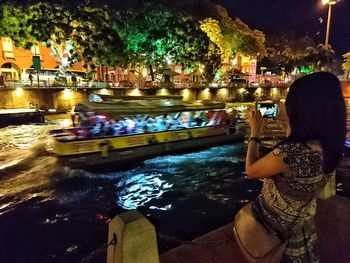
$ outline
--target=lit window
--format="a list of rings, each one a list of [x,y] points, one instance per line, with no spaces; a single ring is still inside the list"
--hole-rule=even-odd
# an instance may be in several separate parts
[[[5,58],[14,58],[14,55],[12,42],[11,38],[2,38],[3,53]]]
[[[34,44],[31,48],[32,55],[40,55],[40,49],[38,45]]]

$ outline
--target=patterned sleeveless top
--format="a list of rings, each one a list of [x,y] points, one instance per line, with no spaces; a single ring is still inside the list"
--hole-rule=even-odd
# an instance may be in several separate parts
[[[281,157],[288,168],[289,172],[277,175],[276,176],[264,179],[263,185],[261,193],[256,201],[256,208],[259,215],[267,225],[276,231],[284,238],[288,238],[292,226],[303,225],[303,223],[313,218],[316,212],[316,200],[317,192],[325,185],[329,178],[329,175],[324,175],[323,168],[322,152],[310,148],[302,143],[285,142],[278,145],[270,154]]]

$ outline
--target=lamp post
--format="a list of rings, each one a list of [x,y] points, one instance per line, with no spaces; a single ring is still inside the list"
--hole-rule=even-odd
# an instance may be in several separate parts
[[[332,6],[337,3],[337,0],[322,0],[322,2],[324,5],[328,4],[328,11],[327,26],[326,33],[325,46],[327,47],[329,43],[330,24],[331,20],[331,16]]]

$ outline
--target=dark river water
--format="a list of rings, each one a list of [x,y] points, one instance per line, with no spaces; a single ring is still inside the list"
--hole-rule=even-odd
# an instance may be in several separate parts
[[[261,182],[244,179],[244,157],[247,145],[238,143],[211,148],[203,151],[179,155],[162,156],[136,164],[131,168],[121,171],[111,170],[105,167],[94,171],[88,171],[62,166],[55,157],[48,154],[44,151],[46,133],[48,129],[64,126],[64,122],[47,125],[29,125],[0,129],[0,262],[106,262],[106,251],[100,248],[107,242],[108,223],[115,215],[128,210],[137,209],[154,224],[158,233],[162,234],[157,238],[160,254],[182,243],[178,240],[190,240],[232,221],[235,213],[243,204],[257,196]]]

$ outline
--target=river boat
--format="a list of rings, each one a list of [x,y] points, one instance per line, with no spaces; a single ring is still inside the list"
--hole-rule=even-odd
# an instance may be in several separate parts
[[[89,101],[76,105],[72,116],[77,116],[80,124],[75,127],[63,129],[57,129],[49,131],[48,150],[52,152],[62,160],[74,166],[94,166],[109,163],[113,163],[121,166],[125,163],[131,162],[169,153],[191,151],[234,142],[243,139],[245,134],[244,124],[237,121],[226,112],[224,103],[209,101],[182,101],[179,96],[167,96],[119,97],[93,94],[89,97]],[[97,125],[100,130],[100,134],[95,132]],[[103,128],[107,132],[101,132]],[[123,122],[124,126],[119,124]]]

